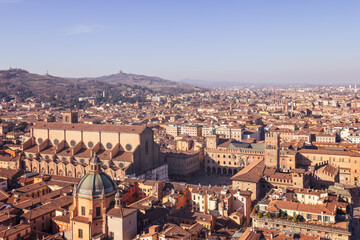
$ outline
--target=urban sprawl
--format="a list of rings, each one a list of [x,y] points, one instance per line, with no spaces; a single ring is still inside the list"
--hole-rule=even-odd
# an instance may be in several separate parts
[[[241,87],[230,89],[218,89],[178,94],[141,93],[132,89],[124,89],[124,96],[142,94],[142,101],[120,101],[116,103],[105,103],[92,96],[79,96],[77,101],[82,103],[81,107],[66,108],[45,102],[40,102],[31,97],[2,99],[0,105],[0,240],[27,239],[89,239],[159,240],[170,239],[197,240],[204,239],[223,240],[298,239],[302,240],[339,239],[360,239],[360,98],[356,85],[344,86],[278,87]]]

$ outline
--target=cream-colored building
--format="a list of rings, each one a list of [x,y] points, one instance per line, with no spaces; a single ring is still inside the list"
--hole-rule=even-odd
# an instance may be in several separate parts
[[[202,130],[202,136],[207,137],[207,136],[216,135],[221,135],[225,137],[226,138],[231,138],[240,141],[242,140],[242,137],[243,129],[239,127],[218,126],[213,126],[211,127],[203,127]]]
[[[153,141],[153,131],[149,128],[145,126],[109,125],[86,124],[74,123],[56,123],[40,122],[31,127],[30,138],[24,142],[22,146],[25,156],[23,167],[28,171],[39,172],[52,175],[56,175],[76,177],[83,177],[89,170],[89,159],[96,153],[103,163],[103,170],[113,178],[120,178],[126,175],[133,174],[139,175],[148,170],[160,165],[160,155],[159,146]]]
[[[316,135],[316,142],[322,142],[335,143],[336,141],[336,134],[328,135],[329,134],[320,133]]]
[[[250,163],[255,160],[264,159],[265,149],[264,144],[256,144],[240,142],[230,139],[223,140],[223,143],[216,135],[206,137],[205,160],[204,158],[205,167],[205,171],[208,172],[222,174],[227,174],[231,175],[235,174]]]
[[[335,167],[339,167],[339,183],[358,185],[360,182],[360,154],[358,153],[348,151],[326,150],[303,149],[299,151],[300,154],[297,160],[297,167],[307,167],[316,168],[328,164],[330,164]]]
[[[191,193],[191,200],[192,210],[198,212],[208,214],[215,216],[224,216],[229,217],[231,213],[237,212],[242,214],[247,220],[246,222],[249,223],[250,219],[251,203],[251,192],[247,191],[242,191],[239,189],[234,189],[223,187],[217,187],[195,186],[196,185],[188,187]]]

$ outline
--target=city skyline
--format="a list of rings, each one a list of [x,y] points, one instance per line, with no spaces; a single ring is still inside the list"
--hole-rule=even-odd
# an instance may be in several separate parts
[[[354,0],[341,3],[337,1],[297,2],[275,1],[230,1],[225,4],[213,1],[181,2],[152,1],[118,2],[112,1],[105,4],[93,1],[80,1],[75,3],[68,1],[42,1],[0,0],[0,25],[4,33],[0,41],[2,55],[0,62],[0,69],[22,68],[34,73],[45,74],[48,70],[51,75],[66,77],[94,77],[112,74],[121,70],[125,72],[160,77],[171,80],[196,79],[212,82],[228,81],[235,82],[247,82],[253,84],[336,84],[340,83],[356,84],[360,78],[360,71],[357,67],[360,62],[360,50],[358,46],[360,35],[357,29],[360,22],[360,18],[357,14],[360,4]]]

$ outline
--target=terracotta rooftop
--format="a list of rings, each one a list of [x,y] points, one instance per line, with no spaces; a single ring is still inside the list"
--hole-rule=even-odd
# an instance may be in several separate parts
[[[112,132],[133,133],[139,134],[142,133],[146,128],[146,126],[123,125],[115,125],[91,124],[87,124],[77,123],[73,124],[69,123],[53,122],[38,122],[31,128],[38,129],[46,129],[67,130],[89,131],[93,131],[100,132],[98,131],[108,132]]]
[[[108,215],[115,217],[122,218],[127,216],[137,211],[137,209],[131,208],[119,207],[121,208],[113,208],[108,211],[107,214]]]
[[[0,238],[4,239],[8,239],[9,236],[16,234],[16,233],[24,230],[28,228],[30,234],[30,224],[28,224],[22,223],[24,224],[20,224],[13,226],[12,225],[9,229],[7,226],[0,226]]]
[[[324,172],[329,174],[333,176],[339,171],[338,168],[333,166],[329,164],[326,164],[328,165],[323,166],[316,170],[316,172]]]
[[[334,215],[336,214],[336,210],[331,211],[321,204],[307,204],[278,200],[273,200],[268,204],[268,208],[270,212],[276,209],[289,210],[294,210],[302,212],[312,213],[328,215]]]
[[[360,157],[360,154],[354,152],[346,151],[327,150],[322,150],[306,149],[302,149],[298,151],[303,154],[314,154],[331,155],[349,156],[354,157]]]
[[[230,179],[234,180],[250,182],[258,182],[262,178],[264,169],[265,168],[264,161],[263,159],[257,159],[251,162],[251,163],[236,174]]]

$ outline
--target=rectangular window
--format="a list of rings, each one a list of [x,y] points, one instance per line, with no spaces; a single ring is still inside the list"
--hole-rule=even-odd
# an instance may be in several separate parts
[[[321,215],[318,215],[317,218],[318,221],[321,221],[322,219]]]
[[[81,215],[85,216],[85,207],[83,205],[81,208]]]
[[[78,229],[78,236],[79,238],[83,238],[83,230],[82,229]]]
[[[101,215],[101,211],[100,207],[96,207],[96,216],[100,216]]]

